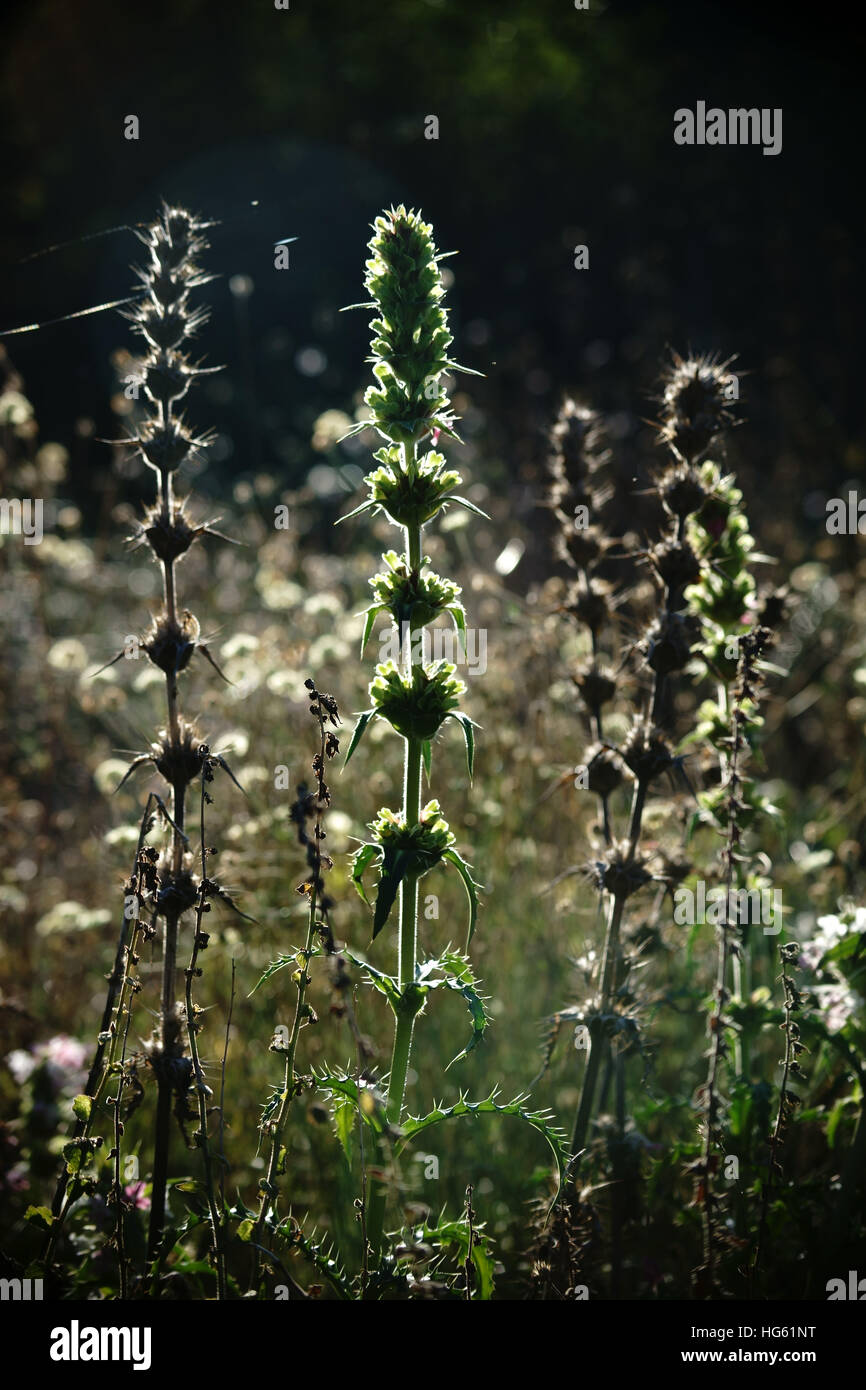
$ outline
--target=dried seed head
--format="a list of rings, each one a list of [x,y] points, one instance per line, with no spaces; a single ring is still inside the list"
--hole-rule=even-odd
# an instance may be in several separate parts
[[[611,613],[610,586],[604,581],[593,578],[587,584],[581,580],[576,582],[570,587],[563,607],[581,622],[586,625],[595,637],[609,618]]]
[[[590,791],[603,798],[610,796],[622,783],[626,774],[622,760],[616,750],[596,743],[587,750],[585,764],[587,775],[587,786]]]
[[[653,570],[666,588],[675,596],[680,595],[687,585],[697,581],[701,573],[701,563],[691,544],[687,540],[667,539],[657,543],[647,553],[647,558]]]
[[[639,781],[648,783],[671,769],[674,762],[665,735],[661,729],[649,727],[641,717],[637,717],[629,733],[620,750],[623,759]]]
[[[138,444],[141,453],[149,466],[162,475],[175,471],[186,462],[195,458],[199,451],[209,443],[208,437],[195,438],[183,421],[171,418],[167,423],[150,421],[143,427],[142,432],[134,442]]]
[[[609,459],[609,451],[605,445],[605,433],[602,418],[599,413],[567,397],[550,434],[551,452],[548,466],[555,481],[568,483],[571,488],[578,488]]]
[[[640,647],[650,668],[662,676],[684,668],[690,657],[694,624],[681,614],[674,612],[665,612],[653,622],[641,640]]]
[[[197,889],[192,875],[185,869],[175,872],[170,870],[162,875],[160,889],[157,895],[157,914],[163,916],[178,916],[194,906],[197,900]]]
[[[596,715],[603,705],[611,701],[616,693],[616,678],[611,670],[600,667],[591,659],[576,671],[573,677],[574,683],[578,688],[588,710]]]
[[[189,366],[184,356],[178,352],[160,349],[139,365],[139,374],[148,397],[156,404],[163,406],[176,402],[186,394],[193,379],[197,373],[197,369]]]
[[[721,362],[713,356],[701,356],[684,359],[674,353],[672,362],[662,378],[662,415],[658,428],[661,441],[669,446],[678,458],[686,463],[696,464],[704,458],[711,447],[734,422],[731,401],[729,367],[734,358]]]
[[[142,640],[142,647],[154,664],[166,674],[173,675],[185,669],[195,649],[200,630],[198,620],[185,609],[179,620],[172,619],[164,612],[154,618],[150,627]]]
[[[153,747],[153,759],[158,771],[171,786],[181,788],[187,786],[200,773],[202,756],[201,750],[204,746],[193,725],[181,718],[177,737],[174,741],[165,730],[160,733],[158,741]]]
[[[573,568],[584,569],[599,562],[611,544],[599,527],[594,525],[583,527],[577,525],[575,518],[567,515],[564,511],[557,509],[555,515],[559,527],[555,540],[555,548],[558,557]]]
[[[646,866],[646,857],[639,852],[631,856],[627,842],[621,842],[610,847],[592,867],[592,874],[599,886],[618,897],[627,898],[644,886],[652,877]]]
[[[699,510],[707,495],[706,488],[697,470],[689,465],[680,464],[667,469],[658,480],[657,490],[663,504],[670,514],[681,520]]]
[[[146,508],[144,520],[136,539],[145,540],[159,561],[170,565],[188,550],[194,541],[202,532],[203,528],[191,526],[184,515],[183,503],[173,503],[169,509],[163,500],[153,506]]]

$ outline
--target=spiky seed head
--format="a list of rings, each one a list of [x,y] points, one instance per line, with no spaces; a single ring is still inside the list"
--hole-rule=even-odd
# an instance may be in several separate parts
[[[718,442],[735,420],[731,405],[729,368],[734,358],[721,362],[714,356],[701,355],[682,358],[674,352],[672,361],[663,376],[661,397],[662,413],[658,428],[661,441],[670,447],[676,456],[685,463],[696,464],[705,458],[710,448]]]

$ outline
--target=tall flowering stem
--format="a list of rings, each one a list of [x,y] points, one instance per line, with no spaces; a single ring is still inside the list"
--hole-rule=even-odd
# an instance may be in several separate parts
[[[347,754],[347,763],[368,726],[382,718],[404,739],[403,803],[400,812],[383,809],[371,827],[374,837],[355,854],[354,881],[365,900],[364,871],[376,864],[380,878],[373,918],[373,938],[379,934],[399,896],[398,971],[386,990],[396,1020],[385,1111],[389,1126],[400,1125],[416,1020],[432,980],[429,961],[422,968],[418,954],[418,880],[443,859],[458,868],[470,899],[470,940],[477,910],[476,887],[435,800],[422,807],[422,774],[431,775],[433,741],[446,720],[455,719],[463,728],[470,778],[474,752],[473,722],[457,708],[465,689],[452,662],[425,662],[424,629],[442,614],[449,615],[460,635],[466,627],[458,586],[432,572],[423,553],[423,530],[450,501],[477,510],[455,493],[461,476],[446,467],[443,455],[424,444],[443,435],[455,438],[454,419],[442,380],[444,372],[456,366],[447,355],[452,341],[443,302],[444,289],[431,229],[417,213],[398,207],[375,219],[365,282],[376,314],[371,324],[374,383],[365,394],[371,424],[386,442],[375,454],[379,467],[367,476],[368,498],[352,515],[371,509],[379,510],[404,533],[403,555],[388,551],[385,570],[371,581],[376,600],[366,614],[362,651],[380,612],[389,614],[396,637],[395,659],[378,664],[369,689],[373,705],[359,716]],[[384,1182],[373,1182],[366,1233],[375,1258],[380,1255],[386,1198]]]
[[[179,1118],[184,1116],[189,1087],[201,1085],[185,1043],[185,1008],[177,999],[177,960],[179,925],[184,914],[194,908],[200,897],[191,869],[185,825],[187,789],[201,774],[204,763],[229,771],[222,757],[211,757],[194,724],[183,718],[179,705],[178,678],[198,651],[219,671],[205,644],[201,642],[198,620],[178,603],[177,565],[202,534],[216,534],[208,524],[192,525],[175,493],[175,475],[208,443],[207,437],[195,437],[180,413],[180,403],[203,368],[193,365],[186,354],[189,341],[206,319],[206,311],[190,304],[191,292],[213,278],[201,270],[197,259],[207,246],[205,233],[210,224],[181,208],[164,206],[160,217],[139,234],[148,254],[145,264],[137,271],[144,293],[128,315],[144,342],[145,350],[133,376],[143,395],[143,411],[133,443],[157,477],[156,500],[146,510],[135,541],[147,546],[162,571],[163,603],[137,645],[165,677],[166,721],[150,751],[137,757],[129,770],[151,763],[171,789],[171,843],[159,867],[157,914],[163,921],[163,961],[158,1025],[148,1046],[148,1059],[158,1084],[148,1256],[157,1256],[163,1232],[173,1102],[177,1102]],[[196,1141],[206,1147],[206,1134]]]

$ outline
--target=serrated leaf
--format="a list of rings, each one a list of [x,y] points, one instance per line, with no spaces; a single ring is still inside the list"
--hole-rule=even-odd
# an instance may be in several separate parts
[[[261,985],[285,967],[290,965],[294,968],[297,968],[297,963],[294,954],[282,954],[277,958],[270,962],[247,997],[251,997]]]
[[[475,1225],[471,1233],[465,1217],[458,1220],[440,1220],[436,1226],[426,1224],[416,1229],[415,1240],[438,1246],[456,1246],[459,1263],[464,1265],[470,1252],[477,1276],[473,1294],[480,1301],[487,1301],[492,1298],[494,1287],[495,1259],[488,1245],[483,1226]]]
[[[445,1071],[468,1056],[482,1040],[486,1029],[490,1021],[470,963],[467,958],[455,952],[445,952],[442,957],[424,963],[418,973],[419,980],[423,981],[432,968],[443,971],[443,978],[428,982],[427,988],[443,987],[461,994],[467,1004],[473,1024],[472,1036],[463,1050],[447,1064]]]
[[[344,768],[351,758],[368,726],[377,717],[377,711],[374,709],[362,712],[359,716],[354,728],[344,763]]]
[[[482,886],[473,881],[470,871],[470,867],[463,859],[455,849],[447,849],[443,855],[443,859],[454,865],[463,881],[469,903],[469,922],[467,938],[467,949],[472,940],[477,922],[478,906],[477,890]]]
[[[372,985],[388,999],[395,1010],[400,1002],[400,993],[398,981],[393,977],[379,971],[363,959],[357,956],[347,948],[341,953],[366,973]]]
[[[360,1113],[365,1122],[378,1137],[385,1133],[385,1109],[384,1098],[375,1086],[363,1085],[360,1100],[356,1080],[347,1074],[329,1072],[325,1070],[317,1071],[313,1069],[313,1076],[318,1088],[330,1094],[331,1098],[342,1097],[350,1102],[356,1114]]]
[[[474,1117],[483,1114],[496,1114],[520,1119],[543,1135],[555,1159],[558,1176],[557,1191],[548,1210],[548,1217],[558,1201],[565,1185],[570,1157],[564,1132],[552,1123],[552,1113],[546,1110],[530,1111],[523,1105],[528,1096],[520,1095],[510,1103],[500,1104],[496,1099],[498,1092],[494,1091],[490,1096],[480,1102],[469,1102],[464,1094],[453,1106],[436,1108],[423,1117],[409,1117],[402,1123],[402,1135],[397,1146],[398,1154],[418,1135],[433,1125],[452,1118]]]

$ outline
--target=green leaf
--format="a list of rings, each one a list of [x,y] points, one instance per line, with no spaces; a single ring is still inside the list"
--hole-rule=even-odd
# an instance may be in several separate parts
[[[44,1230],[50,1230],[54,1222],[54,1218],[49,1207],[45,1206],[34,1206],[32,1205],[27,1208],[25,1215],[25,1221],[30,1224]]]
[[[477,1276],[473,1296],[480,1301],[487,1301],[492,1298],[494,1287],[495,1259],[487,1243],[483,1225],[475,1225],[471,1234],[468,1221],[464,1217],[459,1220],[441,1220],[436,1226],[424,1225],[415,1230],[414,1241],[440,1246],[456,1246],[458,1261],[464,1265],[470,1252]]]
[[[359,716],[355,726],[345,760],[344,767],[346,766],[351,758],[368,726],[377,715],[377,711],[374,709],[362,712]]]
[[[330,1095],[332,1102],[341,1097],[351,1103],[356,1115],[360,1113],[365,1122],[379,1138],[384,1135],[386,1122],[385,1111],[385,1099],[378,1088],[367,1083],[362,1084],[360,1102],[357,1083],[354,1078],[346,1073],[333,1073],[323,1069],[319,1071],[313,1068],[313,1077],[318,1088]]]
[[[377,615],[381,612],[385,611],[383,605],[373,605],[365,611],[365,622],[361,640],[360,655],[363,658],[364,651],[373,629]]]
[[[368,907],[371,906],[363,884],[363,874],[372,862],[381,855],[381,847],[371,843],[364,843],[355,853],[353,858],[352,881],[359,895]]]
[[[478,515],[487,520],[491,519],[487,514],[473,503],[464,498],[457,495],[447,495],[442,500],[442,504],[449,502],[454,502],[461,505],[470,511]]]
[[[375,500],[368,499],[363,503],[349,513],[337,519],[334,524],[338,525],[363,513],[378,505]],[[364,422],[363,424],[348,432],[345,438],[361,429],[366,428],[369,422]]]
[[[90,1118],[93,1106],[93,1097],[82,1093],[76,1096],[72,1102],[73,1112],[78,1120],[85,1122]]]
[[[466,747],[467,763],[470,781],[473,779],[475,745],[473,727],[478,727],[468,716],[458,711],[451,711],[444,717],[454,719],[462,726]]]
[[[243,1221],[239,1224],[237,1233],[240,1239],[245,1242],[250,1241],[255,1229],[255,1222],[248,1218]]]
[[[422,758],[426,774],[428,785],[430,781],[432,762],[432,740],[422,740]]]
[[[70,1142],[63,1146],[63,1156],[66,1162],[66,1170],[68,1174],[75,1174],[79,1172],[83,1164],[85,1156],[84,1152],[80,1145],[74,1142]]]
[[[497,1101],[498,1090],[494,1090],[488,1098],[478,1102],[470,1102],[463,1093],[454,1105],[436,1107],[424,1117],[408,1117],[402,1124],[402,1135],[397,1147],[398,1154],[418,1135],[438,1123],[451,1118],[473,1117],[484,1114],[495,1114],[518,1118],[543,1135],[555,1159],[558,1176],[557,1191],[548,1210],[548,1218],[559,1199],[565,1185],[570,1156],[564,1131],[551,1123],[553,1116],[549,1110],[529,1111],[523,1104],[529,1097],[521,1094],[509,1103],[502,1104]]]
[[[247,997],[251,997],[261,985],[285,967],[291,966],[294,970],[299,968],[298,952],[293,952],[288,954],[282,953],[274,960],[270,962]],[[314,945],[311,956],[319,955],[321,949]]]
[[[367,974],[372,985],[384,994],[395,1011],[400,1001],[400,991],[398,981],[394,978],[379,971],[362,958],[358,957],[347,948],[341,953]]]
[[[484,1000],[478,991],[478,984],[468,959],[456,952],[446,951],[441,958],[425,962],[418,971],[419,982],[425,982],[428,988],[443,987],[461,994],[467,1004],[473,1024],[472,1036],[464,1049],[447,1064],[445,1071],[468,1056],[482,1040],[490,1020],[485,1008]],[[443,971],[443,979],[426,982],[426,977],[433,968]]]
[[[477,890],[482,886],[474,881],[470,872],[470,867],[463,859],[455,849],[447,849],[443,855],[443,859],[454,865],[463,881],[469,902],[469,922],[467,938],[467,949],[472,940],[477,922],[478,905]]]
[[[411,862],[410,856],[403,849],[386,846],[382,855],[379,884],[374,913],[372,939],[375,940],[387,920],[396,899],[400,885],[404,879]]]

